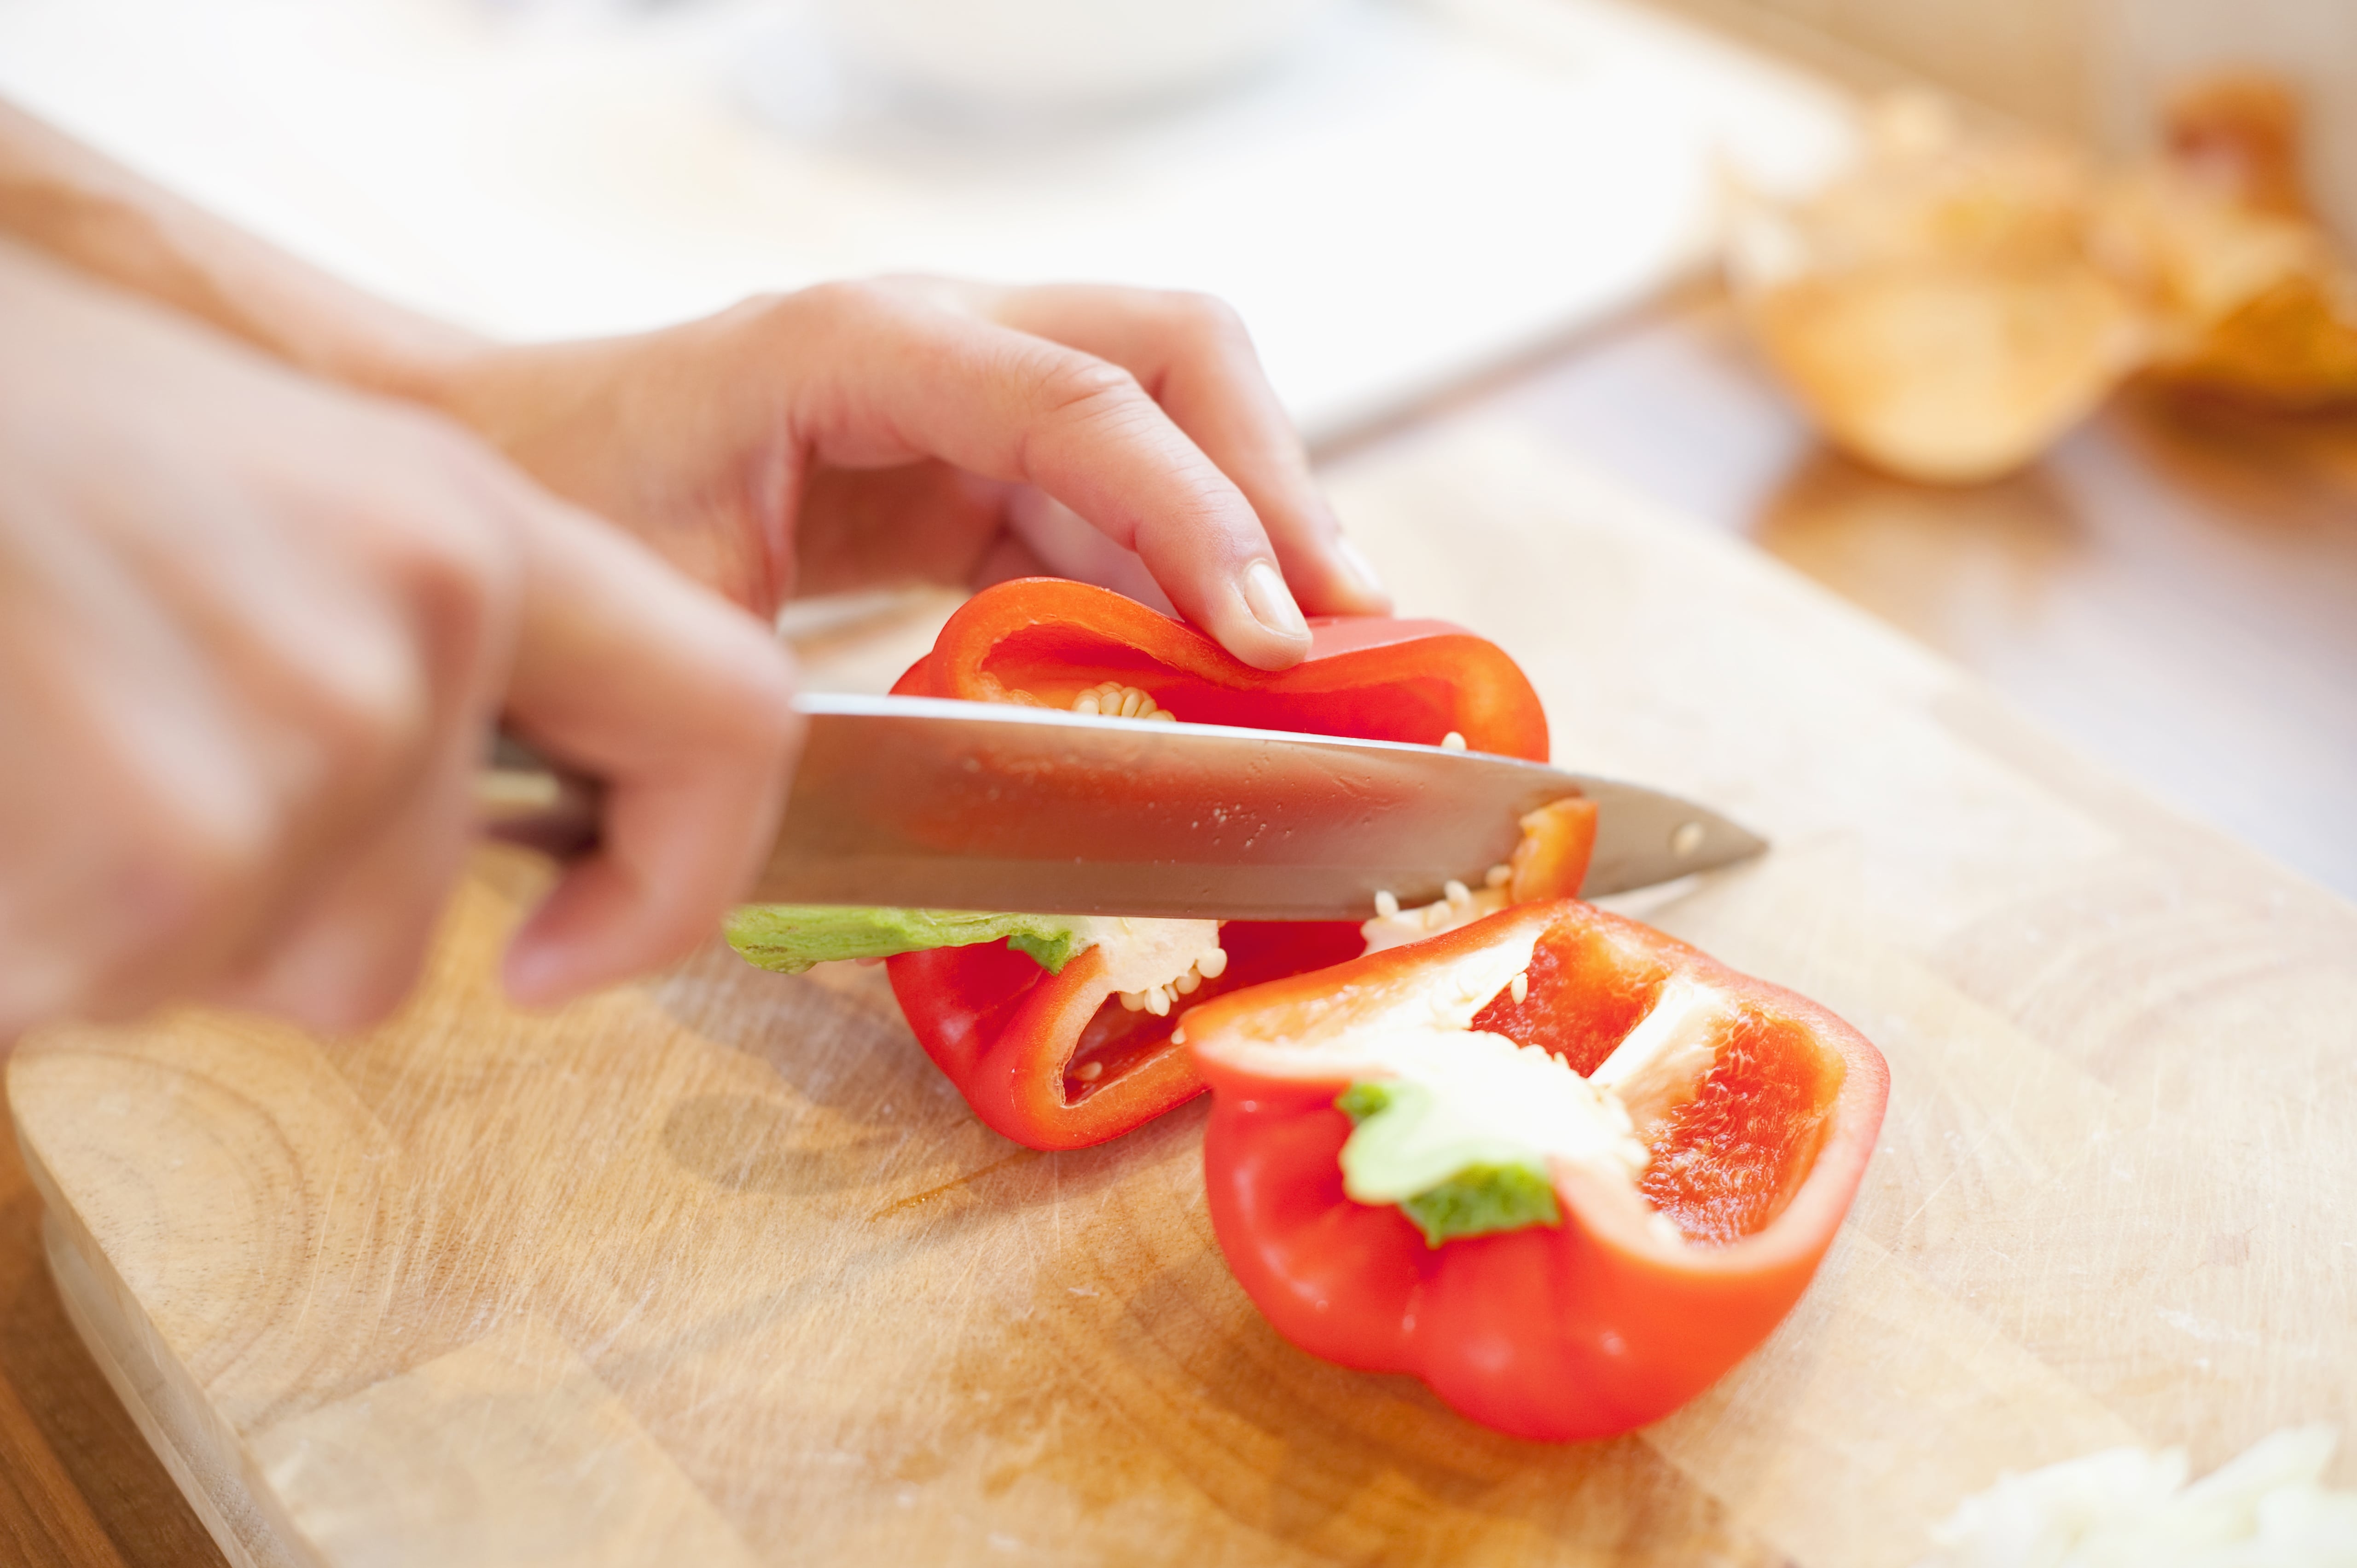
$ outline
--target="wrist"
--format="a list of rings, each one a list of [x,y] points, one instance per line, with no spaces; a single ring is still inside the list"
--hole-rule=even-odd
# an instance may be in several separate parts
[[[91,281],[178,311],[308,374],[380,394],[436,404],[457,365],[485,348],[478,336],[349,285],[217,218],[32,117],[0,102],[0,237]]]

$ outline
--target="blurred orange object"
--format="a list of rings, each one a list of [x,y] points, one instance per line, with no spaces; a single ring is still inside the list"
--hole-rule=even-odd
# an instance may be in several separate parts
[[[2164,132],[2170,164],[2182,173],[2250,208],[2303,220],[2314,220],[2307,199],[2301,157],[2302,113],[2297,97],[2282,80],[2263,72],[2233,71],[2197,80],[2174,92],[2164,110]]]
[[[2085,166],[2065,149],[2025,137],[1965,136],[1950,105],[1925,94],[1902,94],[1878,104],[1869,118],[1867,153],[1856,171],[1800,203],[1740,202],[1729,249],[1730,275],[1762,350],[1832,441],[1866,461],[1906,478],[1954,484],[1994,478],[2024,464],[2097,405],[2145,356],[2143,315],[2126,291],[2088,254],[2083,228],[2093,185]]]
[[[2269,76],[2237,73],[2202,80],[2177,95],[2166,109],[2167,156],[2143,166],[2100,177],[2069,150],[2019,133],[1964,129],[1953,106],[1928,93],[1896,94],[1870,111],[1860,164],[1829,187],[1798,202],[1738,197],[1728,244],[1729,275],[1760,349],[1830,441],[1867,462],[1908,478],[1954,484],[1993,479],[2030,461],[2131,374],[2289,413],[2357,404],[2357,276],[2308,209],[2300,171],[2300,106],[2287,88]]]
[[[2177,95],[2167,109],[2168,157],[2114,181],[2102,194],[2093,222],[2093,246],[2104,264],[2136,294],[2155,325],[2149,375],[2162,383],[2214,392],[2268,408],[2303,412],[2357,403],[2357,271],[2334,248],[2308,207],[2299,166],[2300,111],[2288,89],[2269,77],[2240,73],[2204,80]]]

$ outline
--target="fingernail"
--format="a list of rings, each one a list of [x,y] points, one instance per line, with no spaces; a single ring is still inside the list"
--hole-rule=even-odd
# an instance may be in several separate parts
[[[1353,577],[1361,592],[1379,601],[1388,602],[1390,596],[1374,566],[1348,537],[1337,537],[1334,542],[1334,552]]]
[[[1247,565],[1240,580],[1240,587],[1248,609],[1263,627],[1275,635],[1289,639],[1306,637],[1309,628],[1285,581],[1274,564],[1263,559]]]

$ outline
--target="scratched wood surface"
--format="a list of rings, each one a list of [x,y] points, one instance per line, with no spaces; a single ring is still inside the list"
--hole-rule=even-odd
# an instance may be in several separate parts
[[[1410,1380],[1340,1372],[1295,1352],[1262,1324],[1222,1270],[1200,1197],[1198,1106],[1104,1149],[1038,1156],[978,1128],[907,1036],[877,971],[760,974],[715,949],[668,975],[544,1017],[504,1009],[487,965],[535,873],[489,854],[456,903],[428,984],[393,1025],[350,1042],[197,1013],[139,1029],[55,1031],[19,1048],[8,1084],[63,1300],[96,1357],[233,1563],[243,1564],[1000,1563],[1609,1563],[1889,1568],[1920,1555],[1926,1525],[1999,1472],[2123,1441],[2188,1444],[2205,1466],[2285,1422],[2357,1416],[2357,910],[2076,760],[1951,668],[1777,566],[1633,499],[1495,427],[1384,450],[1334,475],[1340,510],[1415,611],[1474,623],[1510,647],[1545,695],[1560,758],[1689,790],[1771,834],[1763,862],[1621,902],[1737,964],[1824,999],[1878,1041],[1894,1069],[1887,1132],[1855,1211],[1811,1294],[1764,1348],[1688,1410],[1625,1440],[1560,1449],[1511,1442],[1454,1418]],[[927,638],[941,604],[918,600],[809,629],[804,651],[835,682],[877,685]]]

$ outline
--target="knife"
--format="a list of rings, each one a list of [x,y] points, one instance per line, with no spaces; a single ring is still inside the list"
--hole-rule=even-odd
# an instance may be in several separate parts
[[[1761,853],[1766,843],[1717,813],[1654,789],[1503,757],[1432,746],[1234,727],[1093,716],[1016,705],[913,697],[804,693],[796,700],[809,725],[779,837],[746,901],[1237,919],[1366,919],[1380,891],[1408,906],[1440,898],[1450,879],[1474,880],[1512,854],[1522,813],[1573,794],[1598,803],[1598,835],[1581,893],[1593,897],[1717,867]],[[504,736],[477,790],[487,834],[570,857],[595,845],[597,787],[546,765]]]

